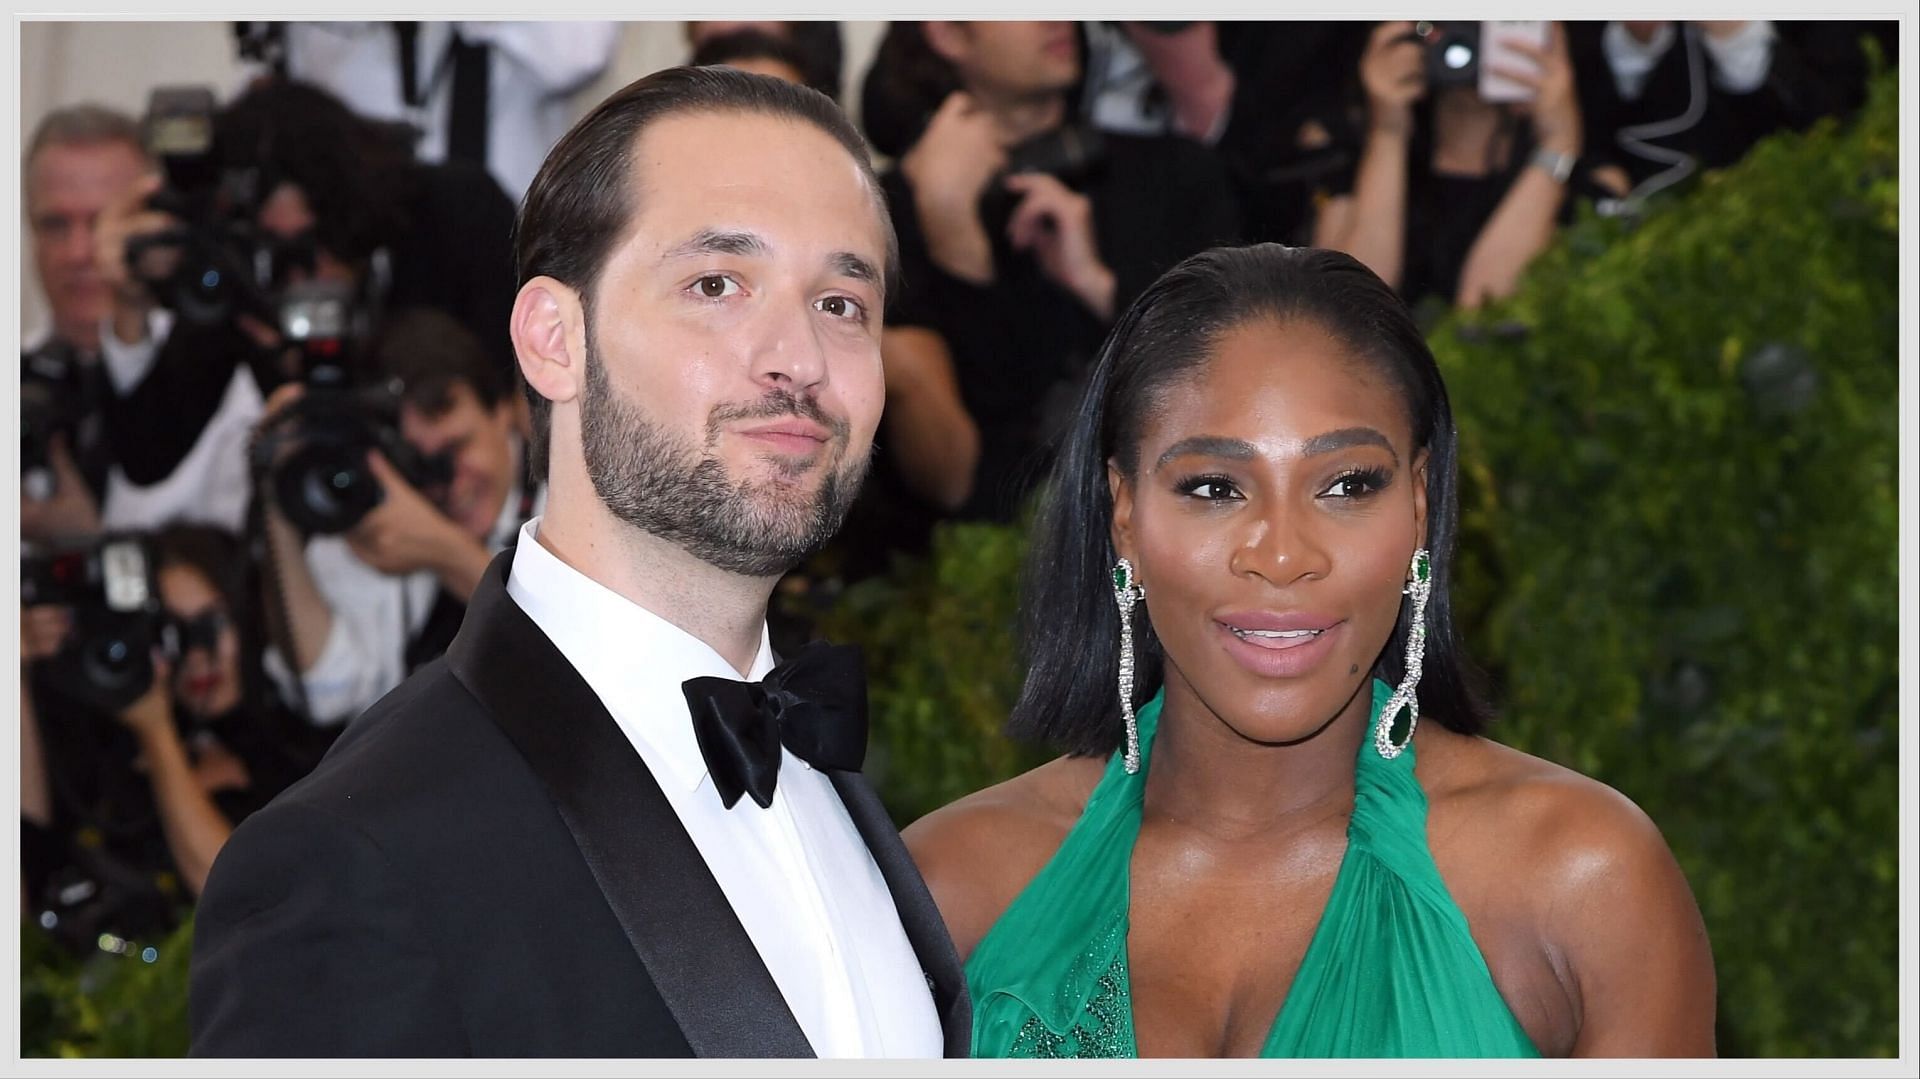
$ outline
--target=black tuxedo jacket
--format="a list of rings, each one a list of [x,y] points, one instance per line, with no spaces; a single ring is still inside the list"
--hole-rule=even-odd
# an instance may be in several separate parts
[[[718,885],[649,771],[593,692],[505,590],[511,550],[492,563],[446,657],[423,668],[352,724],[315,772],[242,824],[219,854],[198,907],[191,972],[192,1054],[200,1056],[811,1056],[813,1051]],[[827,773],[883,875],[931,988],[950,1057],[968,1052],[971,1020],[962,971],[943,923],[880,801],[860,774]]]

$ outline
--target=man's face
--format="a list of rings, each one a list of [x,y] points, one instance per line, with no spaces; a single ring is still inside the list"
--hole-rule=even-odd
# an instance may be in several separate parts
[[[469,385],[460,381],[449,389],[450,404],[440,415],[431,417],[411,405],[401,407],[400,434],[416,449],[429,456],[448,454],[453,466],[452,480],[440,507],[470,535],[485,543],[498,520],[512,484],[515,464],[511,445],[512,409],[506,402],[487,409]]]
[[[1056,93],[1072,87],[1081,77],[1078,45],[1071,21],[979,21],[960,24],[957,39],[958,51],[950,57],[967,89],[995,97]]]
[[[600,497],[615,516],[731,572],[766,577],[783,572],[832,536],[863,477],[885,394],[879,349],[886,249],[883,209],[855,159],[831,136],[803,121],[737,112],[672,116],[650,125],[633,151],[639,209],[608,261],[592,295],[580,427],[585,465]]]
[[[62,338],[88,343],[95,339],[99,322],[111,312],[111,298],[94,265],[94,228],[99,213],[126,192],[147,169],[145,160],[136,146],[118,141],[44,146],[29,164],[24,192],[37,271],[50,305],[56,331]]]
[[[292,182],[282,182],[271,191],[255,217],[257,225],[284,246],[311,242],[318,220],[303,190]],[[334,281],[351,284],[356,278],[349,266],[324,248],[315,245],[312,249],[313,263],[310,269],[304,266],[289,269],[288,281],[313,280]]]

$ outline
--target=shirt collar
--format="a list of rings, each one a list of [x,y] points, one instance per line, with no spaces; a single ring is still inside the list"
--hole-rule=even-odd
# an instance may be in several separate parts
[[[610,712],[659,778],[692,791],[706,780],[707,772],[681,686],[686,679],[705,676],[740,680],[740,674],[707,643],[597,582],[557,557],[537,539],[539,516],[521,526],[508,581],[509,594],[561,652]],[[760,645],[750,670],[751,680],[763,678],[774,666],[767,630],[763,622]]]

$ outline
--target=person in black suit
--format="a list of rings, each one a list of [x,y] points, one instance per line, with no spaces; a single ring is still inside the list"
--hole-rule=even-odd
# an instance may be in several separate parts
[[[315,772],[237,829],[213,868],[197,914],[190,1003],[195,1056],[929,1056],[967,1052],[971,1011],[952,941],[860,765],[867,721],[857,658],[816,643],[775,664],[766,639],[765,610],[776,579],[836,530],[864,472],[884,394],[878,339],[895,244],[861,138],[825,96],[774,79],[723,68],[675,68],[643,78],[604,101],[551,150],[522,207],[515,238],[520,283],[510,326],[550,492],[547,507],[489,567],[450,649],[353,722]]]

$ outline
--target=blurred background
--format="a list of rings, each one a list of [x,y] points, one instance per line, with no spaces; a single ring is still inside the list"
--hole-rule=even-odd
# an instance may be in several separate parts
[[[22,24],[22,1041],[27,1056],[172,1056],[186,1051],[185,980],[194,896],[232,826],[310,769],[346,723],[449,642],[480,566],[544,503],[506,328],[513,211],[550,143],[610,91],[678,62],[734,64],[834,95],[871,140],[901,244],[904,278],[884,317],[887,402],[873,474],[840,539],[781,583],[769,621],[783,651],[816,636],[865,646],[875,715],[868,769],[900,824],[1048,757],[999,733],[1022,674],[1013,633],[1027,517],[1096,347],[1116,314],[1161,271],[1209,245],[1269,241],[1347,250],[1401,291],[1441,361],[1461,429],[1463,526],[1454,605],[1501,708],[1493,737],[1600,778],[1648,810],[1685,868],[1714,940],[1723,1056],[1893,1056],[1898,1047],[1898,48],[1895,22],[1479,22],[31,22]]]

